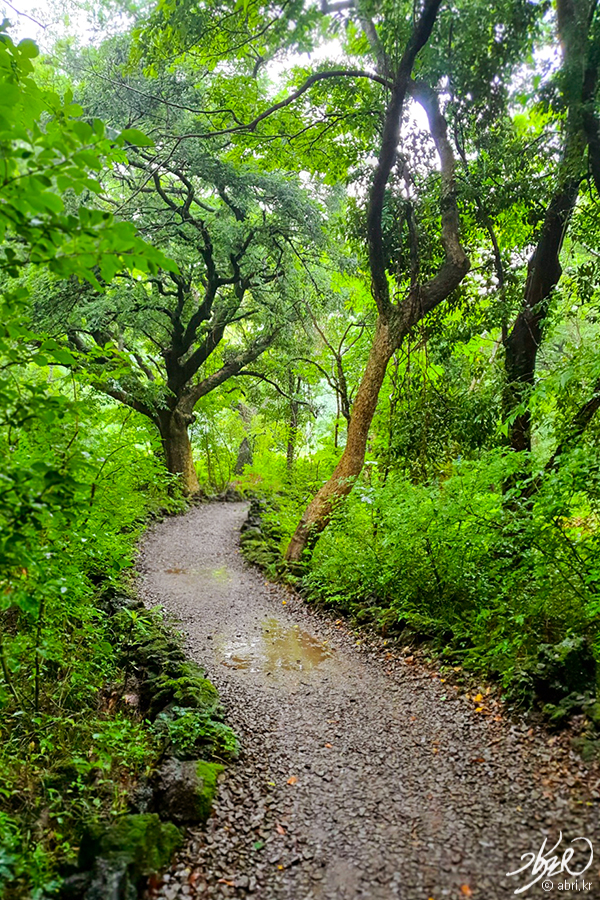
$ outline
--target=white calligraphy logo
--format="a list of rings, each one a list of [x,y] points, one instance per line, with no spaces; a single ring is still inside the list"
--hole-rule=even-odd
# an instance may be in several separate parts
[[[507,877],[515,876],[525,872],[530,869],[526,877],[531,877],[531,880],[514,891],[514,894],[521,894],[527,890],[543,878],[550,878],[565,872],[571,877],[575,879],[585,873],[593,863],[593,847],[591,841],[586,838],[580,837],[575,838],[570,842],[573,844],[578,841],[584,842],[589,849],[589,858],[585,866],[578,871],[571,870],[570,865],[577,848],[567,847],[561,855],[554,855],[562,840],[562,832],[560,832],[559,840],[552,848],[546,851],[547,837],[543,842],[538,853],[530,852],[523,854],[520,858],[526,861],[522,867],[512,872],[507,873]]]

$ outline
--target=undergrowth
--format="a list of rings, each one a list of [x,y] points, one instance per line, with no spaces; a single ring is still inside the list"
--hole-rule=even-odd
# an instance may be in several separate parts
[[[126,608],[114,615],[105,598],[128,591],[137,542],[149,519],[185,509],[161,463],[153,437],[145,424],[109,404],[89,396],[61,405],[64,415],[55,422],[44,419],[53,397],[45,396],[37,417],[12,445],[4,444],[0,531],[0,894],[5,899],[55,897],[63,876],[75,865],[82,831],[97,823],[110,821],[126,811],[131,791],[165,751],[165,738],[127,694],[134,669],[134,650],[148,641],[164,642],[164,627],[155,615]],[[234,736],[203,711],[186,711],[186,718],[170,722],[171,742],[191,723],[196,747],[220,758],[233,750]]]
[[[537,695],[542,661],[551,655],[549,648],[582,648],[575,665],[587,667],[585,691],[577,695],[584,704],[595,694],[594,660],[600,655],[598,632],[600,571],[597,523],[600,510],[600,480],[595,462],[577,450],[565,457],[559,470],[536,479],[532,503],[515,503],[502,487],[521,461],[494,450],[476,461],[457,463],[449,476],[418,484],[396,473],[381,479],[375,467],[368,467],[348,498],[340,505],[305,565],[297,586],[309,600],[346,614],[357,624],[372,627],[388,636],[432,644],[448,661],[497,678],[515,700],[530,706]],[[274,507],[265,504],[261,539],[244,543],[253,561],[262,562],[272,574],[281,569],[281,556],[303,509],[302,484],[296,483],[291,491],[280,491]]]

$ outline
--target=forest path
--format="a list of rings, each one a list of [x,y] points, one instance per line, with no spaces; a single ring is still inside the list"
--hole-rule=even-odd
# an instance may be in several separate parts
[[[247,504],[212,503],[157,525],[145,536],[140,559],[140,589],[146,604],[161,605],[181,621],[190,655],[203,666],[218,689],[243,746],[241,761],[229,767],[206,830],[192,830],[185,850],[155,897],[258,898],[262,900],[465,900],[505,900],[530,879],[505,875],[521,866],[521,854],[538,851],[546,836],[551,847],[563,830],[562,852],[574,837],[597,838],[597,858],[585,876],[593,888],[576,896],[600,897],[598,802],[589,803],[575,757],[548,743],[544,735],[474,711],[476,704],[460,697],[429,670],[358,646],[347,629],[314,612],[283,588],[269,584],[239,556],[238,533],[247,512]],[[550,894],[538,883],[520,897],[566,896],[558,890],[559,876]]]

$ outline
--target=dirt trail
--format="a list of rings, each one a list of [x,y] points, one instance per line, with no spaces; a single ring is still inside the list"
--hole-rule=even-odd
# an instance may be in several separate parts
[[[585,837],[596,843],[597,857],[579,883],[592,881],[591,889],[572,893],[558,889],[568,876],[553,876],[554,890],[543,890],[540,882],[519,897],[571,896],[600,898],[600,830],[597,789],[582,784],[577,759],[547,743],[547,736],[474,712],[474,706],[423,668],[363,650],[346,630],[308,610],[301,600],[264,581],[259,572],[246,565],[238,551],[239,530],[248,509],[245,504],[214,503],[158,525],[145,538],[140,561],[142,595],[148,604],[160,604],[181,621],[191,656],[201,663],[219,690],[244,749],[240,762],[229,768],[206,831],[191,831],[188,846],[157,894],[165,900],[182,897],[249,897],[267,900],[421,900],[474,897],[478,900],[504,900],[533,876],[505,877],[521,866],[520,855],[539,850],[546,836],[551,847],[563,831],[561,854],[573,838]]]

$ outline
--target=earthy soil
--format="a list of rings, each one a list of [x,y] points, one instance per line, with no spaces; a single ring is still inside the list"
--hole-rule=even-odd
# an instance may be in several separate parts
[[[240,556],[238,539],[247,504],[215,503],[193,508],[187,515],[161,523],[149,532],[142,546],[140,590],[145,601],[176,615],[186,636],[190,656],[202,664],[219,690],[230,722],[244,747],[239,762],[229,766],[206,829],[191,830],[183,854],[152,895],[167,900],[184,897],[289,900],[433,900],[472,897],[481,900],[503,900],[536,877],[530,869],[513,878],[505,875],[523,866],[547,838],[546,855],[563,834],[557,857],[570,846],[577,850],[569,868],[583,869],[591,854],[582,837],[597,843],[598,855],[572,892],[563,886],[576,880],[565,873],[546,877],[518,896],[530,898],[571,896],[600,898],[599,781],[561,742],[544,731],[511,721],[491,694],[464,690],[399,650],[362,643],[345,623],[318,614],[292,593],[269,583]]]

